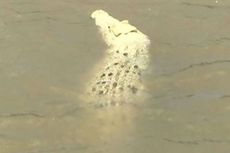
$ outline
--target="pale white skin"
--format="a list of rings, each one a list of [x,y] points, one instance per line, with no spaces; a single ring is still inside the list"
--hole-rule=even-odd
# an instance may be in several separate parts
[[[95,21],[95,23],[99,30],[105,42],[109,47],[106,51],[106,55],[104,60],[100,62],[96,74],[93,78],[88,86],[88,93],[92,98],[95,103],[103,106],[105,105],[125,103],[131,102],[136,96],[140,94],[144,87],[141,81],[142,72],[147,69],[149,61],[148,49],[150,44],[148,37],[141,32],[135,27],[129,24],[127,20],[120,21],[116,19],[111,16],[106,12],[102,10],[96,10],[90,15]]]

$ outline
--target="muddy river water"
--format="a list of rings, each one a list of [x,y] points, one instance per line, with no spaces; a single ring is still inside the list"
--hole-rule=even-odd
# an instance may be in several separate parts
[[[226,0],[133,0],[99,0],[14,0],[0,0],[0,153],[230,153],[230,27],[230,1]],[[149,99],[135,105],[125,105],[120,107],[104,108],[96,108],[85,105],[79,96],[88,77],[90,71],[101,58],[106,47],[103,42],[90,15],[95,9],[103,9],[109,12],[118,19],[127,19],[149,36],[152,43],[150,50],[151,58],[151,65],[143,80],[148,88]]]

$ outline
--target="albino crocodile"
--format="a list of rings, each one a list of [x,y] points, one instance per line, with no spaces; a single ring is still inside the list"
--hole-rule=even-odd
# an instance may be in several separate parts
[[[141,82],[142,72],[147,69],[149,61],[149,55],[148,50],[150,43],[150,41],[146,35],[141,32],[135,27],[129,24],[127,20],[120,21],[116,19],[111,16],[106,12],[102,10],[95,10],[91,15],[95,22],[108,48],[106,51],[106,54],[103,60],[99,63],[97,68],[95,74],[87,86],[87,94],[90,98],[90,101],[100,106],[115,105],[132,102],[136,98],[141,96],[141,91],[145,88]]]

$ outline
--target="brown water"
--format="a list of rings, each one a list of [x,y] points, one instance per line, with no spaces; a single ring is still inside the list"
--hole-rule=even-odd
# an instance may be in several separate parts
[[[98,1],[94,0],[32,0],[0,0],[0,7],[0,140],[0,153],[183,153],[230,153],[230,147],[230,50],[230,1],[224,0],[215,1],[205,0],[147,0],[137,1],[119,0],[115,1],[109,0]],[[126,106],[98,109],[86,106],[78,97],[91,69],[100,59],[105,48],[94,24],[89,15],[98,8],[104,9],[119,19],[127,19],[149,36],[152,42],[151,52],[152,58],[151,68],[146,75],[145,80],[151,96],[148,100],[133,106]]]

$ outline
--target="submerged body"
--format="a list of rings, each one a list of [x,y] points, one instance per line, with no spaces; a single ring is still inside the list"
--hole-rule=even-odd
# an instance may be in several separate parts
[[[148,49],[150,42],[147,36],[142,33],[135,27],[129,24],[127,20],[120,21],[112,17],[106,12],[102,10],[97,10],[90,15],[94,19],[105,42],[109,47],[103,60],[99,65],[95,75],[92,79],[87,88],[87,92],[96,105],[104,106],[105,105],[127,103],[133,101],[138,96],[139,96],[144,87],[141,82],[141,78],[143,71],[147,69],[149,60]]]

